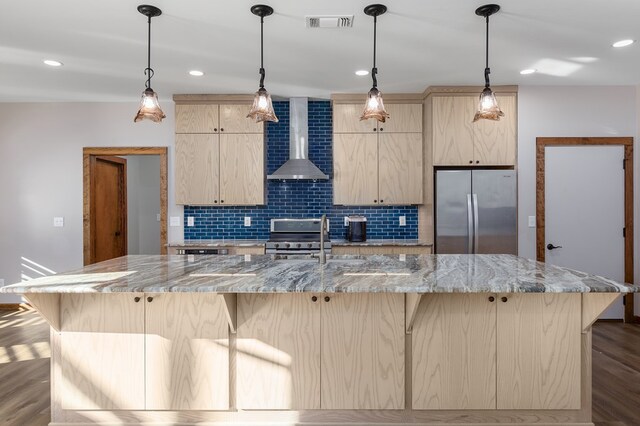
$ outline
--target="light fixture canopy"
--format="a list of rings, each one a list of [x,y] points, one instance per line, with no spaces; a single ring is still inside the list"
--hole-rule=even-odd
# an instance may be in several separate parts
[[[260,17],[260,22],[261,28],[260,37],[261,43],[260,47],[261,51],[261,64],[259,72],[260,76],[260,85],[258,90],[255,94],[254,100],[251,108],[247,116],[249,118],[256,120],[256,122],[262,122],[266,121],[277,122],[279,121],[273,108],[271,97],[267,90],[264,88],[265,71],[263,62],[264,54],[263,32],[264,18],[266,16],[272,15],[274,11],[271,6],[258,4],[251,7],[251,12],[255,15]]]
[[[377,69],[376,65],[377,21],[377,17],[383,14],[387,11],[387,6],[380,4],[372,4],[365,7],[364,12],[365,14],[374,18],[373,63],[371,74],[373,82],[372,88],[368,93],[364,109],[360,120],[365,120],[373,118],[384,123],[389,116],[385,109],[381,92],[377,88]]]
[[[137,10],[148,18],[148,65],[144,72],[147,77],[146,85],[146,89],[143,91],[139,109],[133,121],[138,122],[144,119],[148,119],[154,122],[159,123],[166,117],[159,105],[157,93],[151,88],[151,79],[154,75],[154,71],[151,67],[151,18],[159,16],[163,13],[159,8],[151,5],[139,5]]]
[[[475,12],[476,15],[484,17],[486,21],[486,53],[485,57],[486,61],[485,69],[484,73],[485,77],[485,87],[480,96],[478,108],[473,120],[475,122],[481,119],[486,119],[498,121],[504,114],[499,107],[495,95],[491,89],[490,84],[489,51],[489,17],[500,10],[500,6],[496,4],[489,4],[478,7]]]

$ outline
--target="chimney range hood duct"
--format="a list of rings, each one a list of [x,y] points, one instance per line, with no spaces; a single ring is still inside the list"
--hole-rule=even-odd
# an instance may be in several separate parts
[[[327,180],[329,177],[325,174],[308,159],[308,98],[290,98],[290,125],[289,158],[285,163],[272,174],[266,177],[270,180]]]

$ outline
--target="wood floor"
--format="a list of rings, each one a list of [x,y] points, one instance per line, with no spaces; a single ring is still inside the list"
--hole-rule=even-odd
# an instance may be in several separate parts
[[[0,311],[0,426],[46,426],[49,421],[49,326],[33,311],[21,306],[20,310]],[[640,425],[640,351],[640,325],[635,325],[607,322],[599,322],[593,326],[593,420],[597,426],[633,426]]]

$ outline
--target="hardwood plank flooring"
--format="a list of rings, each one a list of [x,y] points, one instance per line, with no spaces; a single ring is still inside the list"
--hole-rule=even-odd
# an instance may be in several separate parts
[[[17,310],[0,310],[0,426],[45,426],[50,422],[49,411],[50,387],[49,372],[49,326],[32,310],[22,306]],[[640,425],[640,412],[637,408],[640,404],[640,325],[605,322],[598,322],[593,327],[593,419],[596,426],[633,426]]]

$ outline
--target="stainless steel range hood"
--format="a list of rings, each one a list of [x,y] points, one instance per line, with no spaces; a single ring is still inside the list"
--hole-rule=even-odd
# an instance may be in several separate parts
[[[279,168],[272,174],[266,177],[270,180],[326,180],[330,177],[324,173],[308,159],[308,98],[290,98],[290,124],[289,159]]]

